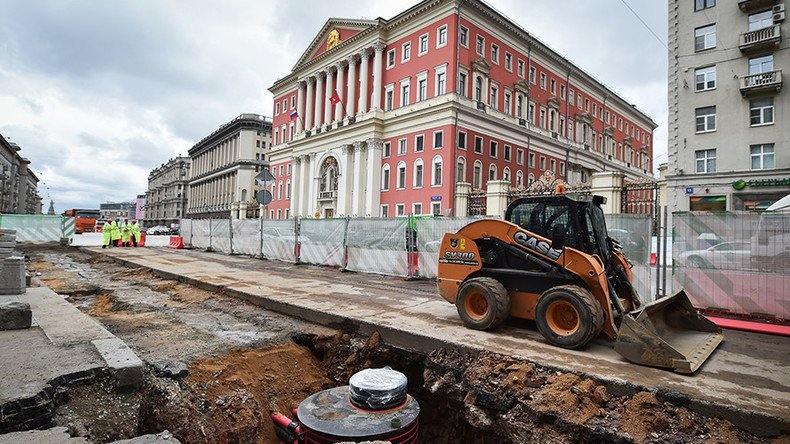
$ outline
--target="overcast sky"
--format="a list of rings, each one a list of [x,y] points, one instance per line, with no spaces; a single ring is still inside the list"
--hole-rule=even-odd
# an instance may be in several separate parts
[[[2,0],[0,4],[0,134],[19,144],[41,181],[39,191],[45,200],[45,212],[52,197],[59,212],[74,207],[98,208],[99,202],[129,200],[146,191],[148,171],[176,155],[185,154],[193,144],[235,116],[247,112],[272,115],[272,98],[267,89],[275,79],[285,76],[328,17],[367,18],[390,18],[417,2],[405,0],[335,1],[273,0],[230,0],[221,2],[205,0],[52,0],[48,1]],[[649,114],[658,125],[654,139],[656,164],[666,162],[667,126],[667,58],[666,49],[619,0],[572,0],[561,2],[538,0],[488,0],[490,4]],[[667,3],[650,0],[625,0],[666,43]]]

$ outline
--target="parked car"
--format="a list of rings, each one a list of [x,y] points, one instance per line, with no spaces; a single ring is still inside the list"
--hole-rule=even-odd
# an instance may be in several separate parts
[[[697,268],[726,269],[747,269],[751,268],[751,258],[750,243],[745,241],[732,241],[728,242],[722,242],[705,249],[685,251],[679,255],[679,261],[681,265]]]
[[[170,235],[172,230],[168,227],[159,225],[160,226],[155,226],[147,229],[147,235]]]

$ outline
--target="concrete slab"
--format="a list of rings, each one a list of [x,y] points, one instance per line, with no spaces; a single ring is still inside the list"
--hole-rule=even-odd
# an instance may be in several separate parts
[[[16,432],[0,435],[0,444],[77,444],[88,443],[87,438],[74,438],[69,435],[67,427],[55,427],[45,430],[34,430],[30,431]]]
[[[30,304],[33,311],[33,316],[37,323],[44,331],[52,343],[56,345],[67,345],[75,343],[88,343],[97,339],[107,339],[115,337],[95,320],[81,312],[62,297],[46,287],[29,288],[27,294],[18,296],[19,300]]]
[[[86,250],[108,255],[123,263],[148,268],[160,276],[185,282],[210,290],[223,290],[226,294],[248,300],[265,308],[328,326],[355,329],[363,333],[379,331],[386,342],[401,348],[425,353],[440,347],[454,347],[469,351],[488,350],[523,358],[547,367],[583,374],[606,384],[615,393],[630,393],[645,389],[655,391],[665,399],[681,403],[701,413],[726,419],[754,433],[768,433],[779,430],[790,431],[790,342],[785,338],[731,331],[725,332],[725,341],[696,374],[690,376],[628,363],[612,349],[612,343],[601,337],[585,350],[567,350],[548,345],[534,327],[534,322],[512,322],[493,332],[482,332],[464,328],[454,307],[436,295],[434,284],[426,282],[406,282],[397,278],[350,273],[340,274],[338,270],[185,250],[154,249],[120,250],[104,250],[90,248]]]
[[[121,387],[140,387],[143,382],[143,362],[123,341],[116,337],[105,339],[97,339],[92,342],[112,372],[118,386]]]

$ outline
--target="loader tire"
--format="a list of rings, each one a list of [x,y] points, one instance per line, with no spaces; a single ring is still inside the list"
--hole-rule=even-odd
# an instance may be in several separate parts
[[[543,293],[538,301],[536,309],[536,323],[540,332],[549,343],[563,348],[576,349],[584,347],[601,332],[604,322],[604,314],[601,305],[589,291],[581,287],[573,285],[565,285],[550,289]]]
[[[480,330],[488,330],[493,329],[500,325],[510,316],[510,299],[507,291],[501,283],[495,279],[486,277],[478,277],[466,281],[460,286],[456,302],[456,306],[460,317],[465,325],[470,328]]]

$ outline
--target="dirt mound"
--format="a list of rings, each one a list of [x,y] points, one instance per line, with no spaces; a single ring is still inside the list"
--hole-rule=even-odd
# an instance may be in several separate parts
[[[326,377],[321,364],[308,349],[289,342],[285,345],[251,350],[237,350],[221,358],[204,359],[193,362],[189,367],[189,376],[180,383],[165,381],[157,381],[148,388],[149,394],[144,410],[145,418],[142,431],[149,432],[166,428],[184,442],[249,442],[268,443],[277,441],[268,412],[277,411],[288,413],[309,395],[332,385]]]
[[[623,404],[624,410],[620,423],[620,428],[629,434],[638,443],[644,442],[653,433],[665,431],[669,426],[669,420],[666,414],[664,413],[661,405],[654,394],[649,392],[639,392]]]
[[[549,378],[549,384],[534,395],[532,404],[536,411],[555,414],[570,422],[577,424],[584,424],[592,418],[601,414],[600,402],[604,400],[605,396],[592,380],[582,378],[573,374],[561,374],[561,375]]]

